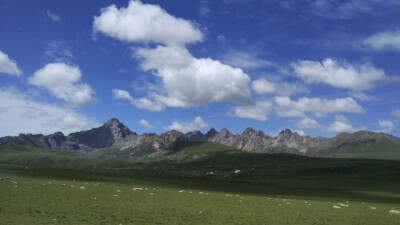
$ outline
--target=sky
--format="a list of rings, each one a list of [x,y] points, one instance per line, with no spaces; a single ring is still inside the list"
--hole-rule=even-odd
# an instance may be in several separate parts
[[[248,126],[275,137],[281,130],[288,128],[303,135],[330,137],[342,132],[354,132],[360,130],[389,133],[400,137],[400,1],[394,0],[211,0],[193,1],[181,0],[123,1],[1,0],[0,9],[0,136],[36,133],[50,134],[60,130],[65,134],[97,127],[112,118],[117,118],[131,130],[138,133],[150,132],[161,133],[174,129],[184,132],[195,130],[206,132],[211,128],[218,130],[226,128],[233,133],[242,133]]]

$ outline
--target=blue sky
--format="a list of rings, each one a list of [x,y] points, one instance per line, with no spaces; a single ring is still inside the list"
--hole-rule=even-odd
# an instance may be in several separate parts
[[[62,130],[65,134],[98,126],[115,116],[133,131],[162,133],[170,129],[206,131],[213,127],[218,130],[225,127],[234,133],[240,133],[248,126],[273,136],[285,127],[310,136],[332,136],[342,132],[362,130],[386,132],[400,137],[400,2],[396,0],[277,0],[187,1],[183,0],[153,1],[60,1],[56,0],[26,1],[3,0],[0,7],[0,136],[28,133],[51,133]]]

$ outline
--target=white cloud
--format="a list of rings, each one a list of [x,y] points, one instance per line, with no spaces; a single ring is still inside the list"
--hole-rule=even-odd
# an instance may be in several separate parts
[[[100,16],[94,16],[93,32],[101,32],[109,36],[123,41],[132,42],[151,42],[167,44],[181,44],[191,43],[204,40],[202,32],[193,25],[190,21],[183,19],[174,17],[169,14],[158,5],[145,4],[139,1],[130,1],[128,7],[119,9],[114,5],[102,9]]]
[[[61,16],[58,14],[52,12],[48,10],[47,9],[46,13],[48,17],[52,20],[57,22],[61,22],[62,20]]]
[[[147,97],[138,99],[127,99],[137,107],[156,111],[163,110],[165,106],[174,107],[191,107],[212,102],[225,102],[246,103],[250,102],[249,76],[240,69],[223,64],[219,61],[208,58],[194,58],[184,45],[192,42],[203,41],[202,32],[196,28],[189,21],[173,17],[158,6],[154,5],[144,4],[139,1],[130,1],[129,6],[125,8],[117,9],[115,5],[110,6],[102,10],[101,15],[95,18],[93,28],[95,32],[100,31],[114,38],[125,41],[161,43],[166,46],[160,45],[153,49],[145,48],[139,48],[133,49],[135,57],[142,60],[141,66],[144,71],[149,71],[161,79],[156,88],[148,89]],[[155,104],[158,109],[153,109]]]
[[[145,97],[139,98],[133,98],[127,91],[118,89],[113,89],[113,94],[115,99],[126,100],[127,100],[134,106],[138,108],[145,109],[150,110],[148,111],[156,112],[163,111],[165,107],[165,105],[160,102],[155,101],[148,98],[143,98]]]
[[[252,82],[252,88],[259,94],[272,94],[284,96],[289,96],[297,94],[305,93],[309,92],[307,88],[301,85],[297,84],[293,84],[284,82],[280,83],[274,83],[270,82],[263,78],[259,79]]]
[[[400,109],[398,109],[391,112],[391,114],[392,116],[398,119],[400,119]]]
[[[199,15],[204,17],[208,16],[211,12],[211,11],[209,7],[210,2],[206,0],[202,0],[202,2],[201,0],[199,4],[198,13]]]
[[[65,134],[89,129],[100,125],[93,119],[80,114],[74,110],[69,108],[35,101],[31,99],[29,94],[23,94],[11,89],[0,89],[0,137],[8,135],[14,136],[23,133],[32,133],[36,134],[40,133],[47,134],[53,133],[57,131],[61,131]]]
[[[387,50],[391,50],[393,51],[400,52],[400,30],[396,30],[394,31],[386,31],[374,34],[368,38],[364,39],[362,43],[369,46],[378,51]]]
[[[92,95],[94,92],[89,85],[85,84],[79,82],[81,78],[81,72],[79,68],[74,66],[70,66],[63,63],[50,63],[41,69],[37,70],[34,75],[28,78],[29,84],[44,88],[57,98],[61,99],[69,103],[73,106],[83,106],[93,102]]]
[[[45,55],[49,58],[50,61],[57,62],[69,62],[75,58],[71,50],[71,47],[64,41],[53,41],[46,43],[45,51]]]
[[[347,88],[355,91],[368,90],[373,88],[379,82],[391,79],[389,78],[382,69],[375,68],[370,62],[362,65],[353,65],[346,63],[341,64],[333,59],[327,58],[321,63],[314,61],[300,61],[291,64],[297,76],[303,79],[307,83],[325,83],[334,87]]]
[[[349,124],[351,123],[345,116],[341,115],[335,115],[334,117],[336,121],[337,121]]]
[[[352,97],[353,97],[363,102],[376,100],[376,98],[372,96],[368,95],[363,92],[349,92],[348,94]]]
[[[10,59],[6,54],[1,51],[0,52],[0,73],[4,73],[6,74],[20,76],[22,73],[20,69],[17,66],[16,62]]]
[[[321,126],[316,120],[306,117],[305,118],[295,124],[295,127],[299,129],[316,129],[321,127]]]
[[[230,116],[243,118],[247,118],[261,121],[265,121],[267,120],[267,116],[272,109],[272,103],[268,101],[259,101],[252,105],[248,105],[233,107],[228,114]]]
[[[353,128],[350,124],[344,122],[338,121],[334,121],[334,122],[330,124],[327,128],[327,131],[336,132],[353,132],[357,129]]]
[[[254,69],[275,66],[272,62],[258,58],[256,54],[254,53],[242,51],[228,51],[223,57],[222,61],[227,64],[237,67],[247,69]]]
[[[284,8],[288,10],[295,10],[299,12],[308,13],[304,16],[316,15],[322,17],[326,19],[350,19],[355,16],[359,16],[363,14],[368,14],[369,17],[386,15],[380,12],[390,11],[394,7],[399,7],[399,0],[353,0],[349,1],[335,0],[319,0],[307,1],[285,0],[280,0],[278,1],[267,1],[270,2],[278,2]]]
[[[197,116],[193,121],[187,122],[179,122],[175,121],[169,126],[165,129],[172,130],[177,130],[182,132],[185,133],[190,131],[203,130],[209,127],[208,123],[207,123],[199,116]]]
[[[186,48],[173,46],[165,47],[161,45],[154,49],[139,49],[135,51],[134,55],[144,60],[141,65],[143,70],[154,70],[156,75],[162,79],[163,87],[161,88],[163,93],[154,93],[154,98],[168,106],[173,107],[190,107],[212,102],[225,102],[248,103],[250,100],[249,76],[240,69],[223,64],[219,61],[208,58],[195,58],[190,54]]]
[[[390,121],[384,120],[379,120],[378,122],[379,126],[383,129],[381,131],[386,133],[390,133],[394,131],[396,128],[394,124]]]
[[[279,97],[275,97],[276,107],[275,109],[278,115],[282,117],[304,117],[306,113],[312,113],[316,116],[322,116],[326,114],[344,112],[361,114],[365,112],[362,107],[353,99],[349,97],[345,98],[339,98],[330,100],[323,98],[310,98],[304,97],[300,98],[296,101],[291,100],[289,97],[277,96]]]
[[[146,129],[151,129],[155,127],[152,125],[147,121],[143,119],[142,118],[139,122],[139,123],[142,127]]]

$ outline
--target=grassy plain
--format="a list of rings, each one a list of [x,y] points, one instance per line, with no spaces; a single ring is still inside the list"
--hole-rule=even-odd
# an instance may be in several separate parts
[[[174,155],[151,159],[126,160],[116,159],[103,159],[71,155],[51,150],[40,149],[22,145],[0,146],[0,190],[0,224],[300,224],[399,224],[400,215],[389,215],[389,210],[400,209],[400,162],[384,160],[338,159],[316,158],[278,154],[274,155],[251,153],[236,150],[220,145],[210,143],[192,144]],[[334,206],[341,206],[337,210]]]

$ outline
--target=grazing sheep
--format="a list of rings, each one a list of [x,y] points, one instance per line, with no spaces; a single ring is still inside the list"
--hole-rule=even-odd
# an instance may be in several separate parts
[[[85,189],[85,187],[83,186],[81,186],[80,189]]]
[[[395,215],[400,215],[400,210],[390,210],[389,213]]]
[[[342,203],[338,203],[339,206],[344,207],[348,207],[350,206]]]
[[[337,209],[341,209],[341,207],[339,206],[334,205],[333,208]]]
[[[237,169],[239,170],[235,170],[234,173],[237,174],[241,172],[241,170]]]

